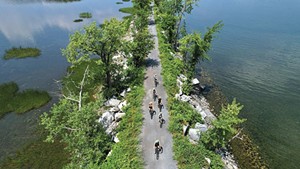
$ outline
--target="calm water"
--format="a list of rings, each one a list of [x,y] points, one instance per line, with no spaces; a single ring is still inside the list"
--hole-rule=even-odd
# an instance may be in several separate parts
[[[37,58],[30,58],[19,60],[6,60],[0,59],[0,83],[4,83],[14,81],[19,85],[21,89],[34,88],[49,91],[54,98],[50,104],[39,110],[30,112],[23,115],[18,115],[11,113],[0,119],[0,160],[7,155],[22,147],[25,143],[33,139],[32,134],[36,125],[36,119],[42,112],[48,110],[51,105],[56,101],[55,94],[58,90],[54,80],[59,80],[64,76],[68,64],[66,60],[61,54],[61,49],[67,45],[69,39],[69,35],[76,30],[79,30],[84,25],[94,21],[101,23],[104,19],[114,17],[120,18],[125,15],[118,12],[118,8],[129,6],[132,4],[126,3],[119,5],[116,4],[117,0],[86,0],[66,3],[62,3],[53,1],[31,0],[0,0],[0,56],[1,58],[6,50],[12,47],[36,47],[40,49],[43,54]],[[93,16],[91,19],[85,19],[80,23],[74,23],[73,20],[78,18],[81,12],[91,12]]]
[[[212,75],[223,91],[229,99],[236,97],[238,101],[245,105],[242,116],[248,119],[245,126],[261,149],[264,155],[269,161],[271,168],[286,169],[294,169],[299,168],[300,164],[300,0],[229,0],[225,1],[215,0],[202,0],[191,16],[188,16],[189,29],[204,31],[207,26],[211,26],[219,20],[223,20],[225,25],[221,32],[214,41],[213,49],[210,53],[213,59],[211,63],[205,63],[204,65]]]

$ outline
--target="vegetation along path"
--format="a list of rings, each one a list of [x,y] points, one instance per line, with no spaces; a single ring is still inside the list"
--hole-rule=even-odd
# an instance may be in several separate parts
[[[150,34],[153,36],[155,45],[154,49],[151,52],[146,60],[147,65],[147,69],[145,77],[144,84],[146,95],[143,101],[143,106],[144,120],[143,127],[141,135],[143,156],[145,163],[145,168],[154,169],[172,169],[177,168],[176,162],[173,158],[172,139],[172,134],[167,130],[169,120],[169,116],[166,105],[167,101],[167,95],[162,82],[161,72],[161,68],[159,56],[158,45],[157,33],[155,24],[151,24],[149,27]],[[165,123],[160,127],[159,119],[158,115],[159,115],[158,101],[157,98],[154,102],[153,96],[153,88],[155,88],[158,96],[162,98],[162,104],[164,104],[164,108],[162,110],[163,119],[165,119]],[[163,153],[159,154],[159,158],[157,159],[155,154],[154,143],[158,139],[160,144],[163,148]],[[152,120],[149,111],[149,101],[154,103],[154,109],[156,112]],[[155,73],[157,76],[158,85],[155,87],[154,81],[154,77]],[[154,17],[152,14],[150,23],[154,23]]]

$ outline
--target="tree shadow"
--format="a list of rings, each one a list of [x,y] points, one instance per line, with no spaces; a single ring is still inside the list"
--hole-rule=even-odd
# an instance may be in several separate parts
[[[147,68],[148,67],[157,67],[159,64],[159,62],[155,59],[150,58],[146,58],[145,63]]]

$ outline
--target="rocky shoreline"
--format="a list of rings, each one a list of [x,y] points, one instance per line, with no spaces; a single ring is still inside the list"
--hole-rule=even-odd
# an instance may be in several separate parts
[[[183,134],[188,136],[189,139],[191,143],[196,144],[197,144],[201,136],[201,133],[205,132],[209,129],[207,128],[213,128],[212,121],[216,120],[216,117],[211,111],[209,103],[203,95],[198,95],[194,94],[188,95],[183,94],[182,90],[182,86],[183,84],[187,79],[182,73],[177,79],[177,84],[179,88],[179,93],[174,96],[178,100],[189,103],[191,107],[192,107],[201,115],[203,122],[198,122],[196,123],[194,128],[192,128],[188,125],[184,125],[183,128]],[[225,169],[238,169],[238,165],[235,160],[234,155],[226,149],[220,149],[215,151],[220,155],[221,155],[224,166]],[[192,81],[194,89],[199,90],[204,90],[205,88],[204,86],[200,86],[200,81],[196,78],[192,80]],[[210,164],[211,160],[209,158],[205,158],[208,163]]]

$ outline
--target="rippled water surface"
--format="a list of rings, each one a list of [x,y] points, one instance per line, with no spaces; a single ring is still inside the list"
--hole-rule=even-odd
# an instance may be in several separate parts
[[[189,30],[197,30],[204,31],[207,26],[211,26],[219,20],[223,20],[225,26],[218,35],[214,42],[213,48],[210,54],[212,57],[212,62],[204,64],[228,98],[236,97],[238,101],[245,105],[242,116],[248,119],[245,125],[264,155],[269,161],[271,168],[286,169],[294,169],[299,168],[300,164],[300,1],[294,0],[229,0],[225,1],[215,0],[202,0],[194,10],[192,16],[187,16],[187,20]]]
[[[104,19],[114,17],[120,18],[125,15],[118,12],[118,8],[129,6],[132,4],[126,3],[119,5],[116,4],[117,0],[86,0],[69,2],[65,3],[60,0],[0,0],[0,83],[4,83],[14,81],[18,84],[21,89],[34,88],[49,91],[55,98],[55,91],[57,91],[57,87],[54,81],[62,78],[66,71],[68,64],[66,60],[61,54],[61,49],[67,45],[69,38],[69,34],[83,27],[84,25],[94,21],[101,23]],[[35,128],[37,117],[44,111],[48,110],[51,105],[57,99],[53,99],[51,103],[45,107],[39,110],[30,112],[23,115],[18,115],[11,113],[0,119],[0,160],[7,155],[22,147],[25,143],[33,139],[31,135]],[[7,49],[20,46],[25,47],[35,47],[40,49],[42,54],[37,58],[29,58],[18,60],[3,60],[2,57]],[[90,19],[84,19],[83,22],[77,23],[72,21],[78,19],[81,12],[91,12],[93,17]]]

